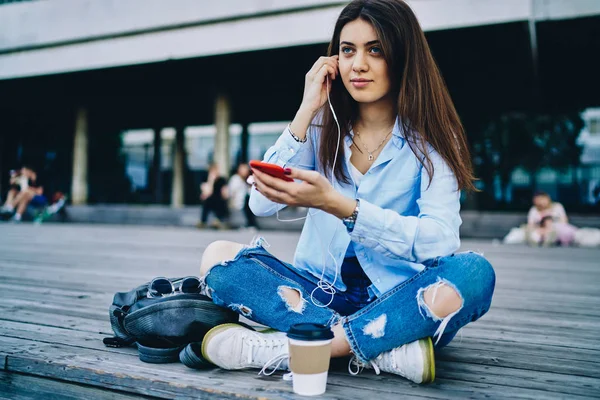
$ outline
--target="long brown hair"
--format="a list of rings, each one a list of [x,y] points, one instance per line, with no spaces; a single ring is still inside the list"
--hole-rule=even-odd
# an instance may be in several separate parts
[[[392,96],[397,99],[398,113],[405,138],[415,155],[420,159],[430,176],[429,184],[435,171],[427,149],[428,144],[438,153],[449,166],[456,177],[459,189],[474,190],[472,166],[463,127],[418,21],[410,7],[403,0],[355,0],[345,7],[337,20],[328,52],[330,56],[338,54],[342,29],[346,24],[359,18],[371,24],[375,30],[382,45],[383,56],[386,61],[392,84]],[[333,168],[335,178],[348,183],[348,179],[343,166],[344,142],[340,140],[339,155],[334,166],[334,156],[337,143],[337,127],[327,103],[322,108],[323,120],[319,160],[328,175]],[[332,81],[331,101],[339,120],[342,137],[348,136],[352,125],[356,123],[358,116],[357,104],[345,88],[341,79]]]

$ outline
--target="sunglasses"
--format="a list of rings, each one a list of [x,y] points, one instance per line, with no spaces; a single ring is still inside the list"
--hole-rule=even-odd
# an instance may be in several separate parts
[[[200,279],[193,277],[186,277],[175,281],[175,283],[164,277],[157,277],[148,284],[148,288],[147,297],[150,298],[164,297],[177,294],[178,293],[191,293],[195,294],[200,293],[201,289]]]

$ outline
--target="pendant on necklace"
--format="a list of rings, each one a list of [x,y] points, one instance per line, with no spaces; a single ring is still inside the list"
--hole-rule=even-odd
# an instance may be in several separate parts
[[[369,161],[373,161],[374,158],[372,154],[370,153],[369,152],[368,159]]]

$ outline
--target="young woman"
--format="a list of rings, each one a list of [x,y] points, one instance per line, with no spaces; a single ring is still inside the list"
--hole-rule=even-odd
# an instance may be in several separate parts
[[[201,271],[207,292],[217,304],[237,310],[240,314],[281,332],[261,333],[236,325],[219,326],[210,331],[203,342],[203,357],[225,369],[260,368],[278,359],[280,369],[287,368],[287,340],[284,333],[293,323],[308,322],[329,325],[335,334],[331,357],[354,356],[349,368],[355,374],[361,366],[400,375],[420,384],[433,381],[435,375],[433,346],[446,346],[462,326],[481,317],[489,309],[495,282],[494,270],[482,256],[474,253],[454,253],[459,247],[459,190],[473,188],[473,178],[463,129],[414,13],[402,0],[356,0],[344,8],[336,24],[327,57],[320,57],[306,75],[303,99],[294,120],[265,155],[264,161],[281,165],[294,182],[285,182],[254,169],[255,183],[249,204],[256,215],[271,215],[287,205],[309,207],[309,212],[298,244],[293,265],[282,262],[266,250],[262,239],[250,246],[221,241],[210,244],[202,256]],[[327,102],[329,86],[331,102],[337,116],[340,131]]]

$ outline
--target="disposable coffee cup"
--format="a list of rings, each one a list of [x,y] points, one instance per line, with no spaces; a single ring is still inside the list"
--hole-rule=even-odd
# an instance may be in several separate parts
[[[333,337],[332,331],[327,327],[323,325],[309,323],[293,324],[287,335],[289,339],[289,362],[293,377],[293,390],[296,394],[308,396],[320,395],[325,393],[331,354],[331,344]]]

